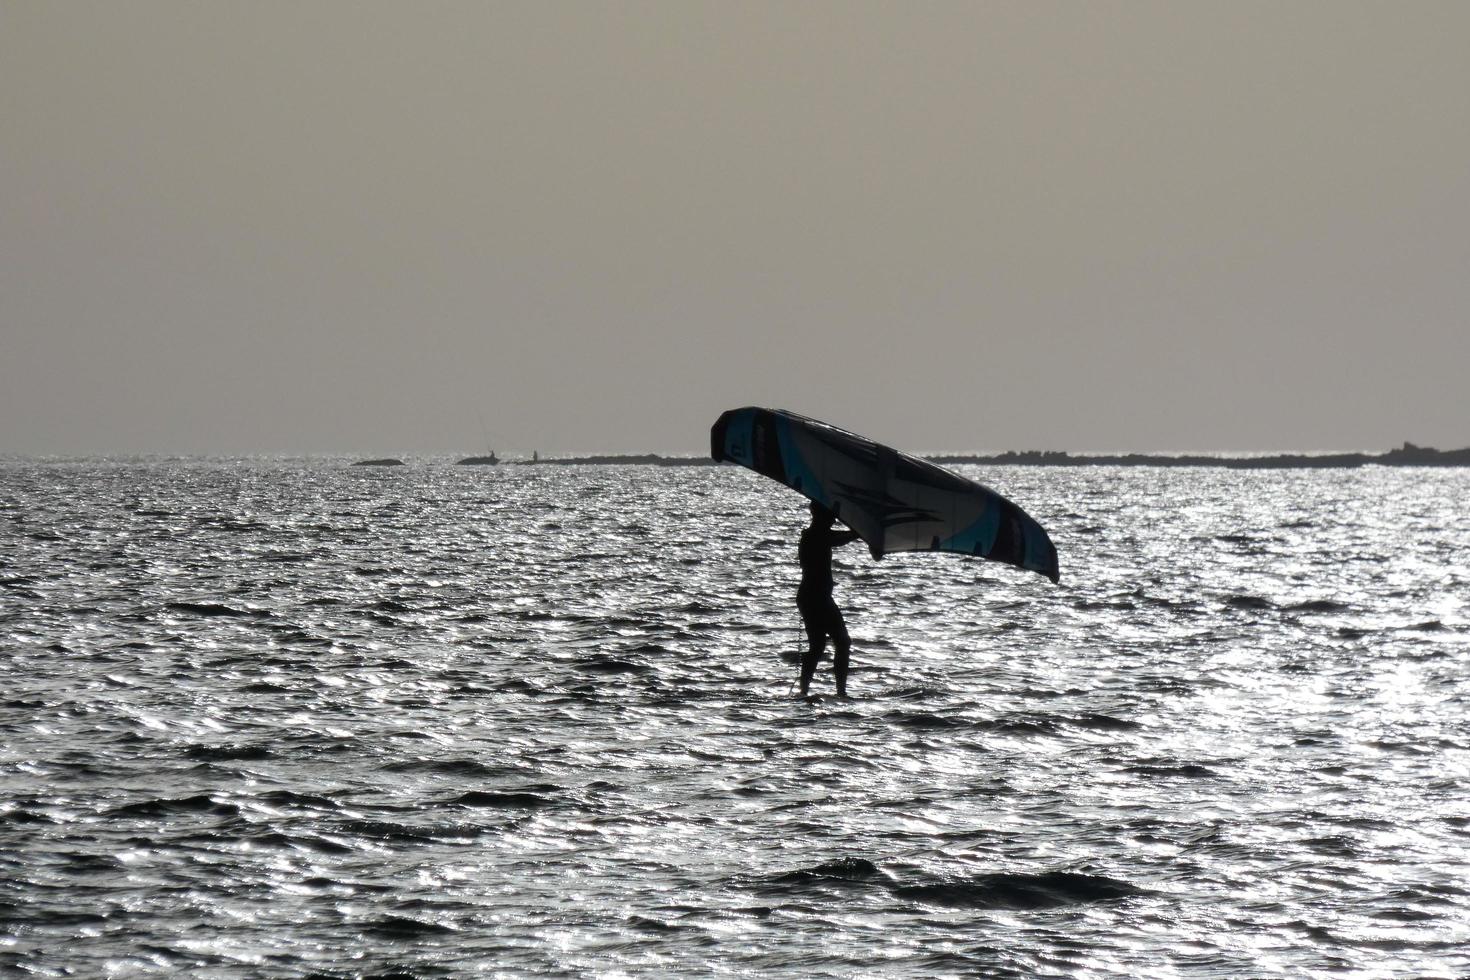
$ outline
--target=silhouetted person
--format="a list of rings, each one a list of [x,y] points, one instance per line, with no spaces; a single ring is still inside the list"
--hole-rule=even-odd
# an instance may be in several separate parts
[[[855,531],[835,531],[832,526],[836,518],[834,512],[815,501],[810,506],[811,523],[802,533],[797,550],[803,576],[797,594],[797,605],[803,619],[808,639],[808,648],[802,659],[800,682],[800,695],[806,697],[816,666],[830,635],[834,645],[834,673],[837,694],[845,696],[849,664],[850,638],[842,615],[833,598],[832,550],[858,539]]]

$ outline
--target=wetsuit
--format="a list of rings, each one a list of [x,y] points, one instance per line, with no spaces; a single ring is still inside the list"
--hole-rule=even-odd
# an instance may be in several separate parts
[[[805,695],[829,635],[834,643],[834,672],[838,694],[844,694],[849,663],[850,639],[843,617],[832,596],[833,582],[831,567],[832,549],[853,542],[859,536],[853,531],[836,531],[831,528],[812,525],[802,532],[798,548],[798,556],[802,571],[802,579],[797,594],[797,605],[803,619],[808,639],[808,648],[803,657],[800,683],[801,693]]]

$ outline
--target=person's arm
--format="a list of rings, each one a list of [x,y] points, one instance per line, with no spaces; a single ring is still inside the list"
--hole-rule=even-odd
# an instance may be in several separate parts
[[[840,547],[856,541],[860,536],[856,531],[850,530],[839,531],[835,530],[829,530],[829,540],[832,547]]]

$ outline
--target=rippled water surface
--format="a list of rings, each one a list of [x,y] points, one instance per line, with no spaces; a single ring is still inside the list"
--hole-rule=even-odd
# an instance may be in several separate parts
[[[1014,498],[1049,528],[1061,554],[1063,583],[958,556],[840,554],[837,591],[854,633],[853,700],[795,701],[795,540],[805,516],[798,497],[735,468],[348,466],[342,460],[9,461],[0,470],[0,966],[45,975],[345,976],[399,974],[1198,976],[1470,974],[1470,526],[1470,472],[1459,470],[1284,471],[984,469],[969,472]]]

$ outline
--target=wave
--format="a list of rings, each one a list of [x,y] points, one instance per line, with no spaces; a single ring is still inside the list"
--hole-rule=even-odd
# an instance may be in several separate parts
[[[872,861],[857,857],[845,857],[813,866],[767,876],[754,883],[758,890],[780,893],[799,892],[814,887],[818,888],[864,886],[876,883],[881,884],[890,880],[888,874]]]
[[[647,673],[655,669],[651,666],[617,658],[603,657],[598,657],[574,665],[573,669],[583,672],[608,675],[635,674]]]
[[[238,816],[241,808],[235,803],[217,801],[207,793],[178,798],[158,798],[122,805],[106,811],[105,815],[110,817],[129,818],[163,817],[180,815],[205,813],[218,816]]]
[[[1134,774],[1163,777],[1204,778],[1216,778],[1219,774],[1207,766],[1195,763],[1141,763],[1125,767],[1122,771]]]
[[[268,759],[275,753],[268,746],[255,744],[239,744],[227,743],[214,745],[189,745],[182,751],[186,757],[203,761],[250,761]],[[274,685],[268,686],[276,690],[285,690]],[[246,685],[245,691],[257,685]]]
[[[455,776],[473,776],[480,777],[513,775],[520,774],[521,770],[517,768],[485,763],[473,758],[426,758],[420,757],[388,763],[384,768],[388,771],[398,773],[437,773]]]
[[[436,935],[444,935],[458,932],[458,928],[445,923],[425,920],[407,916],[388,914],[370,921],[363,926],[364,931],[391,938],[411,938]]]
[[[281,789],[266,791],[258,794],[252,799],[274,806],[283,806],[314,810],[340,810],[342,804],[328,796],[309,793],[300,793],[290,790]]]
[[[445,824],[422,826],[389,821],[356,819],[346,821],[330,826],[331,831],[380,842],[435,843],[452,840],[460,841],[477,838],[485,832],[485,828],[463,824]]]
[[[894,896],[924,903],[949,907],[978,908],[1042,909],[1123,899],[1146,894],[1144,890],[1114,878],[1070,872],[1053,871],[1038,874],[994,873],[967,879],[956,879],[923,884],[901,885],[892,889]]]
[[[551,797],[537,793],[518,791],[468,791],[448,801],[449,804],[465,807],[505,809],[541,809],[560,805],[561,801]]]
[[[759,890],[774,892],[797,892],[813,889],[880,887],[901,899],[945,907],[1035,909],[1050,908],[1127,898],[1147,894],[1145,890],[1111,877],[1064,871],[1053,871],[1031,874],[1000,871],[967,878],[943,878],[931,881],[902,883],[868,858],[846,857],[836,860],[763,878],[756,885]]]
[[[175,611],[208,618],[227,617],[262,619],[274,617],[270,611],[257,609],[241,609],[217,603],[204,603],[172,601],[165,604],[166,608]]]
[[[1320,599],[1301,602],[1283,607],[1285,612],[1300,613],[1333,613],[1350,611],[1351,607],[1347,604],[1337,601]]]
[[[249,840],[252,845],[266,847],[272,846],[290,850],[305,850],[321,854],[340,855],[354,853],[354,848],[334,840],[316,834],[304,833],[286,833],[279,830],[250,835]]]
[[[1263,611],[1277,609],[1276,605],[1270,600],[1263,597],[1245,594],[1228,595],[1222,603],[1228,608],[1247,611]]]

